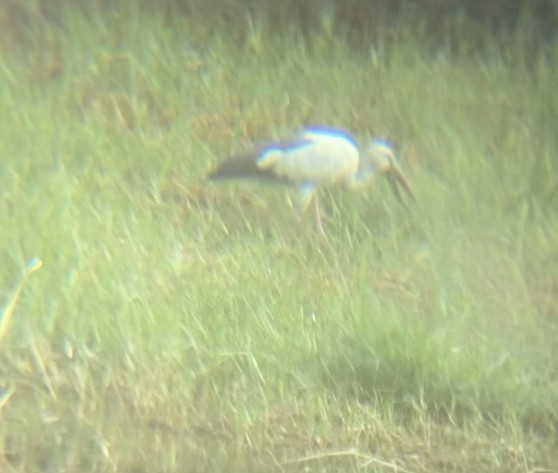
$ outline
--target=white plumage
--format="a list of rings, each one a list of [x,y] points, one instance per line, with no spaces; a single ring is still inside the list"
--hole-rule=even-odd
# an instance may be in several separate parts
[[[313,183],[321,186],[343,181],[353,175],[358,168],[359,162],[359,152],[357,147],[350,137],[339,132],[335,133],[329,128],[326,134],[323,129],[317,129],[307,128],[301,133],[297,140],[292,143],[271,145],[271,148],[263,152],[257,159],[257,163],[260,168],[270,167],[276,175],[297,182]]]
[[[239,178],[256,178],[291,184],[299,188],[301,193],[300,205],[302,211],[314,200],[317,226],[321,235],[325,235],[321,221],[319,207],[316,193],[320,187],[338,183],[350,189],[354,189],[364,186],[378,173],[386,175],[397,197],[401,198],[398,185],[402,186],[410,197],[414,198],[413,190],[397,164],[394,150],[390,143],[382,139],[373,139],[364,151],[360,152],[354,138],[347,132],[341,129],[330,127],[306,127],[293,139],[270,143],[226,160],[207,177],[212,180],[219,180]]]

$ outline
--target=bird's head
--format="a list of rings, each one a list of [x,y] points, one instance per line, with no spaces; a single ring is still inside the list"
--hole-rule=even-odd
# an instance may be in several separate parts
[[[371,141],[365,153],[362,165],[366,167],[366,171],[372,173],[379,173],[386,176],[394,193],[401,202],[402,198],[399,189],[400,185],[414,201],[415,197],[411,185],[405,177],[399,165],[393,145],[387,140],[379,138],[374,138]]]

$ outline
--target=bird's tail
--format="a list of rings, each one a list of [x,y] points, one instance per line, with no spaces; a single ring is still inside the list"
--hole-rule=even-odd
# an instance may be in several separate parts
[[[239,155],[235,155],[224,161],[206,177],[210,180],[215,181],[234,179],[252,179],[267,180],[282,183],[286,183],[290,181],[278,176],[273,172],[273,168],[262,166],[258,159],[261,155],[261,151],[250,151]]]

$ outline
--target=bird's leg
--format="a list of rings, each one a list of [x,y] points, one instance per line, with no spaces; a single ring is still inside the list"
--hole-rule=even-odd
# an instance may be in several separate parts
[[[320,207],[317,195],[315,195],[313,199],[313,203],[315,215],[316,224],[318,232],[321,238],[327,241],[327,236],[323,227],[322,223]]]
[[[301,220],[303,215],[311,203],[313,203],[317,230],[321,238],[327,241],[327,239],[322,223],[321,218],[321,214],[318,199],[316,193],[316,185],[312,183],[304,183],[300,188],[299,213],[298,219]]]

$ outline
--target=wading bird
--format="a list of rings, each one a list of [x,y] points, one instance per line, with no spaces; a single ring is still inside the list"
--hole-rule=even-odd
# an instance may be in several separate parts
[[[325,236],[320,214],[317,192],[319,188],[332,184],[339,183],[352,190],[363,187],[379,174],[386,175],[397,198],[401,200],[399,184],[413,200],[414,194],[409,183],[403,174],[397,162],[393,146],[386,140],[377,138],[372,140],[364,150],[360,151],[354,138],[341,128],[321,127],[306,127],[292,139],[269,143],[225,160],[207,177],[211,180],[220,180],[254,178],[273,182],[289,184],[298,188],[300,192],[300,209],[302,213],[313,201],[317,228],[321,236]]]

